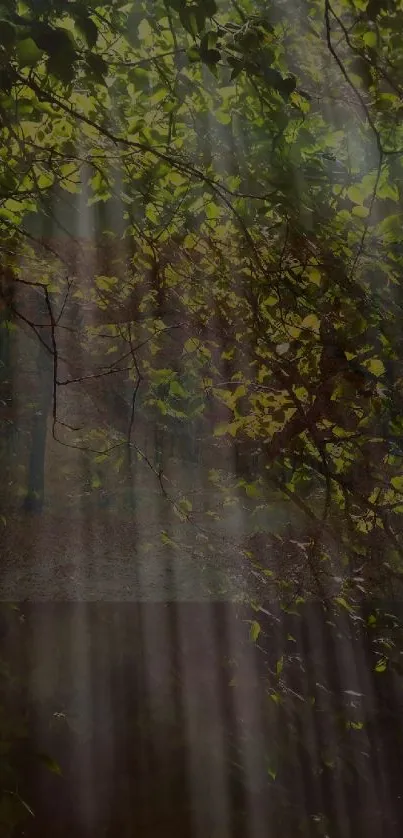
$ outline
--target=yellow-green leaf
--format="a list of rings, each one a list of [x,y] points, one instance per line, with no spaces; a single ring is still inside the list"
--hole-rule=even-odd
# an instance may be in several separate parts
[[[318,268],[314,267],[310,267],[307,271],[307,275],[310,282],[316,285],[320,285],[321,283],[321,273]]]
[[[250,638],[252,642],[256,642],[261,632],[261,628],[259,623],[257,621],[253,621],[251,624],[250,629]]]
[[[174,171],[169,174],[169,181],[175,185],[181,186],[187,183],[187,180],[183,175],[176,171]]]
[[[175,379],[171,381],[169,386],[170,394],[177,397],[181,398],[185,398],[187,394],[186,392],[178,380]]]
[[[277,676],[278,676],[282,673],[284,665],[284,659],[282,655],[277,661],[276,666],[276,672]]]
[[[20,67],[26,67],[35,65],[42,57],[43,53],[41,49],[40,50],[32,38],[27,38],[18,42],[16,49],[18,62]]]
[[[356,205],[352,210],[352,215],[353,215],[360,218],[367,218],[369,214],[369,210],[367,207],[360,205]]]
[[[214,430],[214,436],[224,436],[229,431],[229,427],[228,423],[222,423],[218,425],[217,425]]]
[[[347,602],[345,598],[340,596],[336,596],[338,597],[335,597],[335,602],[340,606],[346,610],[350,612],[353,610],[351,605]]]
[[[378,377],[382,376],[385,372],[385,368],[382,360],[375,358],[368,360],[365,364],[366,368],[375,376]]]
[[[348,196],[352,202],[357,204],[361,204],[365,198],[365,193],[363,196],[363,191],[356,185],[355,185],[348,188],[347,193]]]
[[[306,316],[302,322],[301,326],[303,329],[307,329],[319,334],[320,323],[319,319],[316,314],[311,314]]]
[[[149,39],[152,34],[152,30],[150,25],[148,21],[144,18],[140,23],[138,27],[138,32],[139,38],[143,41]]]
[[[376,47],[377,43],[377,36],[375,32],[373,31],[369,31],[364,34],[363,39],[364,43],[369,47],[372,48]]]

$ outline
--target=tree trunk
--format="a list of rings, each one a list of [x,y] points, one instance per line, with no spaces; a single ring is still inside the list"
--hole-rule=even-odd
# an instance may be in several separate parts
[[[53,361],[52,354],[39,340],[37,346],[36,365],[37,387],[36,408],[31,419],[30,436],[30,453],[28,469],[27,492],[23,506],[26,511],[35,512],[41,512],[43,507],[45,492],[45,465],[47,426],[53,399]],[[45,299],[41,295],[38,299],[37,308],[37,323],[45,323],[49,321],[49,313],[45,304]],[[41,329],[42,337],[49,349],[51,349],[51,343],[50,326],[45,329]]]

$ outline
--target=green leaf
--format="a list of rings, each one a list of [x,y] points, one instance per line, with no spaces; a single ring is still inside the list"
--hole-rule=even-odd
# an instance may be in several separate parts
[[[377,36],[375,31],[367,31],[363,36],[363,40],[366,46],[370,47],[371,48],[375,48],[377,45]]]
[[[315,314],[310,314],[305,317],[301,324],[301,328],[309,330],[319,334],[320,322],[318,316]]]
[[[396,202],[399,200],[399,192],[398,188],[396,184],[386,181],[378,186],[377,193],[377,197],[384,199],[388,199],[392,200]]]
[[[47,173],[43,173],[37,178],[37,182],[39,189],[46,189],[53,185],[55,178],[54,174],[51,172]]]
[[[138,27],[138,34],[141,41],[149,41],[152,36],[152,29],[147,19],[143,19],[140,23]]]
[[[16,49],[17,60],[20,67],[33,66],[39,62],[43,56],[43,51],[40,49],[32,38],[27,38],[18,42]]]
[[[396,476],[391,479],[391,483],[392,487],[398,491],[403,493],[403,476]]]
[[[220,217],[221,215],[221,207],[216,204],[212,201],[207,204],[207,205],[205,209],[207,218],[211,221],[216,219]]]
[[[178,186],[182,186],[188,183],[188,180],[184,175],[177,171],[171,171],[167,177],[171,183]]]
[[[340,596],[335,596],[334,600],[337,604],[349,612],[352,612],[353,610],[352,606],[349,604],[345,598]]]
[[[377,377],[382,376],[385,372],[385,368],[383,363],[381,359],[376,358],[372,358],[365,362],[365,366],[369,371],[373,375]]]
[[[108,455],[106,454],[99,454],[94,458],[94,462],[98,464],[102,463],[103,462],[108,459]]]
[[[218,437],[223,436],[229,432],[229,423],[219,423],[214,429],[214,436]]]
[[[244,489],[247,496],[251,498],[256,497],[260,497],[260,492],[259,488],[256,483],[245,483],[244,485]]]
[[[256,620],[251,623],[249,635],[252,642],[256,642],[261,632],[261,628],[259,623]]]
[[[269,775],[273,781],[275,781],[277,776],[277,770],[274,768],[270,766],[269,766],[267,770]]]
[[[363,206],[358,205],[353,207],[352,211],[352,215],[353,215],[360,218],[367,218],[370,212],[368,208]]]
[[[279,677],[282,672],[284,667],[284,657],[282,656],[277,660],[276,665],[276,673]]]
[[[319,286],[321,283],[322,277],[321,273],[319,269],[314,267],[311,267],[307,269],[307,275],[310,282],[314,284]]]
[[[352,202],[361,205],[365,199],[366,195],[360,188],[357,184],[348,188],[347,193],[348,196]]]
[[[225,125],[229,125],[232,121],[232,119],[231,114],[225,111],[219,110],[218,109],[215,113],[215,117],[217,121],[221,124]]]
[[[95,283],[98,288],[102,291],[110,292],[117,282],[117,277],[105,276],[100,275],[95,277]]]
[[[185,390],[177,379],[173,379],[170,383],[169,387],[169,391],[171,395],[180,398],[186,398],[187,394]]]
[[[161,540],[162,544],[163,544],[170,547],[176,547],[175,543],[165,531],[161,531]]]
[[[387,660],[384,658],[378,661],[375,667],[375,672],[380,673],[384,672],[386,670],[387,666]]]
[[[58,763],[52,758],[46,754],[41,753],[37,755],[39,760],[44,764],[49,771],[57,775],[61,776],[62,772],[60,767]]]
[[[183,511],[187,513],[192,511],[193,506],[191,501],[190,500],[186,498],[182,498],[179,503],[179,505]]]
[[[186,54],[190,62],[193,63],[199,62],[201,59],[201,54],[199,49],[196,45],[192,45],[187,51]]]
[[[175,371],[170,368],[161,368],[159,369],[153,370],[153,381],[157,386],[163,384],[169,383],[175,376]]]

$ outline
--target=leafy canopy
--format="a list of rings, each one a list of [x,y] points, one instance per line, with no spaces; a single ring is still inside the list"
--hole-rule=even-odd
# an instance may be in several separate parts
[[[70,309],[67,303],[60,318],[54,316],[77,269],[71,248],[61,250],[62,225],[55,215],[56,200],[94,208],[98,233],[88,237],[87,252],[103,250],[103,264],[76,280],[75,293],[87,355],[109,373],[126,348],[124,396],[127,414],[114,415],[109,388],[109,425],[131,441],[135,401],[171,428],[198,422],[219,457],[233,444],[253,471],[230,485],[261,505],[269,492],[294,504],[309,521],[310,543],[316,545],[320,534],[324,563],[330,567],[331,544],[336,542],[347,567],[365,558],[398,571],[401,547],[402,477],[402,343],[400,333],[402,247],[402,5],[361,0],[311,3],[308,18],[302,4],[234,2],[56,2],[4,2],[1,7],[0,107],[2,130],[0,189],[0,222],[6,263],[14,246],[34,260],[48,313],[53,352]],[[28,221],[40,213],[54,232],[44,252],[33,242]],[[16,324],[36,324],[22,303]],[[71,353],[68,381],[83,374]],[[25,282],[21,258],[13,265],[17,284]],[[63,378],[55,356],[55,400]],[[211,476],[228,493],[228,479]],[[56,410],[53,433],[63,433]],[[113,441],[99,430],[106,451]],[[95,241],[101,228],[104,242]]]

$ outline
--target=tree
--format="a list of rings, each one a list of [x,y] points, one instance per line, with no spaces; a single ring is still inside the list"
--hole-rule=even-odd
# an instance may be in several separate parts
[[[33,352],[43,373],[43,387],[34,376],[26,376],[26,402],[20,408],[31,431],[20,459],[31,457],[31,480],[24,474],[27,505],[42,506],[46,441],[50,434],[62,445],[81,448],[93,458],[92,488],[113,478],[131,487],[137,458],[144,462],[179,518],[209,546],[221,505],[242,499],[255,526],[249,542],[227,543],[232,558],[238,552],[259,576],[259,598],[276,593],[285,612],[315,595],[353,621],[363,619],[356,607],[363,594],[382,596],[400,589],[402,569],[402,341],[400,336],[402,247],[402,4],[379,0],[329,0],[300,4],[170,0],[154,2],[16,2],[5,1],[0,16],[0,114],[1,122],[0,225],[2,253],[0,375],[3,444],[12,463],[13,375],[19,352],[25,364]],[[200,520],[185,487],[175,485],[172,455],[202,459],[213,501]],[[278,502],[289,504],[292,536],[274,530],[266,513]],[[75,422],[76,404],[90,398],[99,418],[79,430]],[[396,665],[394,644],[376,663],[378,673]],[[140,428],[152,428],[158,438],[158,457],[149,438]],[[257,643],[261,624],[251,620],[251,639]],[[366,618],[369,635],[380,617],[372,612]],[[163,542],[173,550],[172,534],[163,533]],[[280,682],[284,661],[276,663]],[[272,705],[281,700],[280,686]]]

